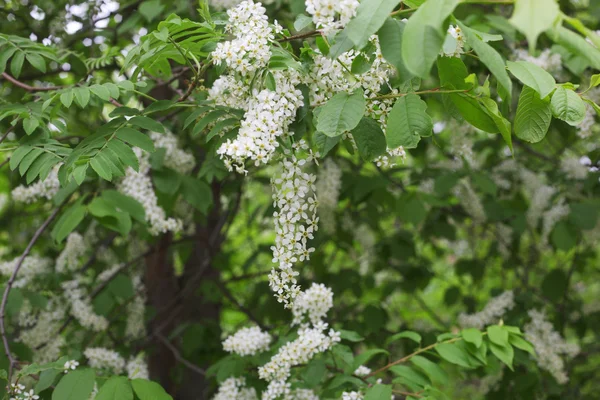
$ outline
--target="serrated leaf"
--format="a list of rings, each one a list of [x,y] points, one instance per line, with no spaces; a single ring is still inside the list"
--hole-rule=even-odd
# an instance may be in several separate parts
[[[533,345],[518,335],[510,334],[509,341],[509,343],[513,346],[529,353],[534,356],[536,355]]]
[[[355,128],[361,120],[365,112],[366,106],[366,102],[364,97],[364,93],[361,88],[350,94],[342,92],[335,95],[324,105],[320,107],[320,112],[317,118],[317,130],[328,136],[333,137],[340,135]]]
[[[468,359],[468,357],[464,350],[454,344],[450,343],[441,343],[435,347],[436,352],[445,360],[457,365],[467,368],[471,368],[471,365]]]
[[[52,400],[78,400],[87,399],[90,395],[94,387],[95,377],[95,372],[91,369],[86,369],[80,370],[73,371],[67,374],[60,380],[52,394]]]
[[[106,190],[102,192],[102,197],[110,204],[118,210],[122,210],[138,221],[144,223],[146,222],[145,213],[144,207],[136,200],[117,191],[113,190]]]
[[[73,101],[74,97],[74,92],[71,88],[60,95],[60,100],[63,105],[68,108],[70,107]]]
[[[97,84],[90,86],[89,90],[95,95],[101,99],[101,100],[108,101],[110,100],[111,96],[109,89],[102,85],[98,85]]]
[[[364,340],[364,338],[357,333],[357,332],[345,330],[341,329],[343,330],[340,330],[340,336],[343,340],[347,340],[353,342],[359,342]]]
[[[23,120],[23,127],[27,135],[30,135],[39,125],[39,121],[37,118],[33,117],[28,117]]]
[[[35,68],[41,72],[44,73],[46,72],[46,65],[45,61],[43,57],[36,53],[27,53],[26,56],[27,61]]]
[[[555,87],[556,83],[553,77],[548,72],[534,64],[526,61],[518,61],[514,62],[508,61],[507,65],[510,72],[525,85],[535,90],[539,94],[542,99],[549,95]]]
[[[90,93],[89,88],[85,87],[78,87],[74,89],[73,89],[75,100],[77,103],[81,108],[85,108],[88,104],[90,99]]]
[[[138,147],[141,149],[151,153],[155,151],[154,143],[150,137],[134,129],[127,127],[122,127],[116,131],[115,136],[123,141],[128,142],[130,145]]]
[[[376,384],[368,389],[365,393],[364,400],[386,400],[392,398],[392,386],[390,385]]]
[[[38,148],[35,148],[25,156],[22,160],[19,165],[19,172],[21,176],[23,176],[35,160],[44,152],[43,150]]]
[[[379,156],[384,154],[386,151],[386,141],[385,136],[378,122],[365,116],[351,132],[354,139],[360,155],[366,161],[372,161]]]
[[[410,362],[422,370],[429,378],[432,382],[441,385],[446,385],[448,382],[448,376],[444,370],[435,363],[424,357],[418,355],[411,357]]]
[[[550,106],[553,116],[564,121],[570,125],[575,126],[581,123],[585,117],[586,109],[585,104],[579,95],[572,90],[559,86],[554,93],[551,100]]]
[[[528,86],[524,86],[519,98],[514,124],[514,128],[515,134],[518,138],[531,143],[536,143],[542,140],[546,135],[550,126],[552,115],[549,102],[542,100],[537,92]]]
[[[10,66],[11,74],[17,79],[19,78],[22,68],[24,60],[24,52],[20,50],[16,52],[12,58]]]
[[[512,364],[514,356],[514,351],[511,345],[501,346],[493,342],[490,342],[490,348],[492,353],[501,361],[505,364],[512,370],[513,370]]]
[[[386,134],[387,148],[394,149],[401,146],[408,149],[416,147],[422,136],[429,136],[432,134],[433,122],[430,116],[426,113],[427,105],[418,95],[413,94],[409,94],[399,98],[394,105],[388,117],[387,129]]]
[[[504,330],[503,327],[496,325],[492,325],[487,327],[488,336],[491,342],[499,345],[500,346],[508,346],[508,331]]]
[[[173,400],[171,396],[167,394],[164,390],[158,383],[142,379],[135,379],[131,381],[131,383],[136,394],[140,400]]]
[[[400,339],[405,338],[409,339],[417,343],[418,344],[420,344],[422,339],[420,334],[416,332],[410,331],[404,331],[393,335],[386,340],[386,345],[388,345]]]
[[[477,347],[478,348],[480,347],[482,343],[483,337],[481,333],[478,329],[470,328],[469,329],[465,329],[461,331],[461,335],[466,342],[471,343]]]
[[[560,10],[555,0],[516,0],[514,10],[509,22],[524,34],[528,41],[530,52],[535,50],[537,39],[540,34],[553,26],[560,13]]]
[[[138,116],[131,118],[128,122],[133,125],[152,131],[160,133],[164,133],[165,131],[164,126],[159,122],[155,120],[148,117],[142,116]]]
[[[381,52],[386,61],[395,67],[401,80],[406,81],[410,79],[412,75],[407,69],[402,58],[402,38],[406,24],[403,22],[390,17],[386,21],[378,32],[379,43],[380,43]]]
[[[428,77],[431,69],[439,54],[447,33],[443,30],[444,22],[458,4],[458,0],[428,0],[421,6],[417,10],[409,19],[404,30],[402,38],[402,56],[406,67],[413,75],[424,78]]]
[[[366,46],[371,36],[375,34],[384,23],[388,16],[400,2],[400,0],[363,0],[358,7],[356,11],[356,16],[348,23],[344,29],[348,38],[355,44],[359,50]]]
[[[102,178],[108,181],[112,181],[112,170],[109,164],[104,160],[100,157],[96,156],[90,161],[90,165],[97,174]]]
[[[95,400],[133,400],[133,393],[131,385],[126,377],[115,376],[107,380],[102,386],[95,397]]]

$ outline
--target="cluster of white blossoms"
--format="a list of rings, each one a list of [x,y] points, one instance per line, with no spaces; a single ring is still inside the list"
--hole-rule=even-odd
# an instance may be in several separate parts
[[[452,25],[450,25],[448,29],[445,41],[442,49],[440,55],[448,57],[460,57],[460,55],[464,53],[465,38],[462,31],[460,27]]]
[[[38,349],[34,354],[34,362],[42,363],[55,361],[60,357],[62,348],[66,343],[64,336],[57,334],[62,326],[66,312],[66,308],[52,298],[47,304],[45,309],[32,315],[33,318],[20,318],[20,323],[21,327],[18,340],[27,346],[32,349]],[[28,309],[33,313],[32,307],[26,307],[20,311],[20,314],[28,313]]]
[[[569,215],[570,207],[565,203],[565,199],[561,198],[560,200],[542,215],[542,229],[541,240],[542,244],[547,245],[549,236],[557,222]]]
[[[358,254],[359,273],[363,276],[367,274],[375,257],[375,251],[376,239],[375,232],[366,224],[362,224],[357,227],[359,228],[349,227],[349,230],[354,231],[354,240],[359,244],[361,248]]]
[[[526,220],[530,227],[536,228],[540,218],[545,210],[549,205],[553,197],[557,191],[554,187],[547,185],[541,185],[538,189],[532,192],[531,195],[529,207],[526,213]]]
[[[225,380],[219,387],[219,389],[213,400],[258,400],[256,392],[254,388],[247,388],[245,378],[238,378],[232,377]]]
[[[359,0],[305,0],[306,10],[308,14],[312,16],[312,19],[316,27],[321,30],[324,34],[328,34],[337,29],[343,28],[356,14],[356,11],[359,5]]]
[[[273,262],[277,264],[278,269],[273,268],[269,277],[269,285],[276,294],[277,300],[288,307],[292,301],[301,292],[296,280],[298,272],[293,270],[293,265],[298,262],[309,261],[314,248],[308,247],[308,240],[313,238],[313,234],[318,228],[317,210],[318,206],[315,186],[316,176],[303,171],[303,167],[314,158],[310,152],[306,159],[299,159],[294,155],[289,155],[279,164],[281,176],[272,178],[271,183],[273,190],[272,196],[275,210],[273,214],[276,234],[275,245],[271,247],[273,254]],[[308,146],[303,140],[295,144],[295,150],[307,150]]]
[[[484,222],[487,217],[482,203],[480,198],[472,187],[469,179],[464,178],[454,187],[453,192],[467,213],[473,218],[474,222],[479,223]]]
[[[369,375],[372,371],[371,369],[363,365],[361,365],[354,371],[354,375],[362,377]]]
[[[272,357],[270,361],[258,369],[259,377],[269,382],[269,386],[266,392],[263,393],[263,400],[270,400],[275,399],[284,394],[289,390],[289,386],[286,382],[290,375],[291,368],[298,365],[307,363],[317,354],[330,350],[333,346],[341,340],[339,332],[330,329],[328,335],[324,332],[328,326],[326,323],[320,322],[312,328],[299,329],[298,334],[298,338],[291,342],[287,343],[280,348],[277,354]]]
[[[319,211],[318,213],[322,228],[330,234],[335,232],[335,212],[337,208],[341,185],[342,172],[340,168],[332,158],[327,158],[319,170],[316,185],[316,190],[319,200]]]
[[[131,358],[127,363],[125,368],[129,379],[149,379],[149,373],[148,366],[146,362],[144,353],[139,353],[139,354]]]
[[[56,260],[55,268],[57,273],[63,273],[75,270],[79,265],[80,259],[86,252],[88,248],[84,240],[83,236],[76,232],[72,232],[67,238],[65,247]]]
[[[28,392],[25,386],[21,384],[11,384],[8,394],[12,395],[9,400],[37,400],[41,397],[37,396],[32,388]]]
[[[274,31],[269,23],[265,8],[259,3],[255,3],[251,0],[247,0],[228,10],[229,20],[225,30],[236,37],[232,40],[218,43],[216,48],[211,55],[215,64],[226,63],[229,68],[244,75],[248,74],[266,66],[271,56],[270,45],[274,38]]]
[[[133,287],[136,294],[134,298],[127,306],[127,317],[125,333],[126,337],[133,340],[144,337],[146,333],[146,323],[145,318],[146,304],[146,298],[144,286],[139,275],[132,276]]]
[[[98,347],[91,347],[84,350],[84,355],[87,359],[89,365],[93,368],[108,370],[117,375],[118,375],[124,372],[126,367],[126,362],[118,352],[106,348]]]
[[[534,64],[547,71],[551,74],[555,76],[559,76],[563,71],[562,64],[562,60],[560,54],[556,53],[552,53],[551,49],[545,49],[536,57],[531,55],[528,50],[524,49],[515,49],[513,53],[514,59],[518,61],[526,61]]]
[[[257,166],[269,162],[278,146],[277,138],[289,134],[288,128],[295,118],[297,109],[303,104],[302,92],[295,87],[301,83],[299,73],[291,69],[280,71],[272,71],[276,90],[254,88],[249,89],[254,80],[253,75],[257,70],[266,66],[271,56],[271,44],[274,39],[274,34],[281,31],[280,25],[271,26],[261,4],[248,0],[241,3],[235,8],[228,10],[229,22],[226,29],[236,37],[232,40],[220,43],[212,54],[213,60],[216,64],[226,63],[229,69],[228,73],[217,79],[209,92],[209,98],[219,105],[243,109],[245,113],[241,122],[237,137],[222,144],[217,151],[230,171],[234,169],[241,173],[246,173],[245,163],[249,158]]]
[[[350,392],[344,392],[343,391],[341,400],[361,400],[365,397],[364,396],[362,393],[354,391]]]
[[[459,325],[464,328],[473,328],[482,329],[489,325],[497,323],[506,312],[514,307],[514,296],[512,291],[505,291],[500,295],[491,299],[486,305],[482,311],[472,314],[461,313],[458,318]]]
[[[179,146],[176,136],[169,132],[162,133],[150,132],[149,136],[154,141],[155,148],[160,149],[164,149],[165,153],[163,162],[165,167],[172,169],[182,174],[187,174],[195,167],[196,163],[193,154],[182,150]]]
[[[70,313],[83,327],[98,332],[106,330],[108,326],[108,320],[103,316],[96,314],[93,309],[90,298],[85,290],[80,287],[80,280],[76,278],[72,280],[61,283],[61,286],[64,292],[64,297],[70,302]]]
[[[537,356],[536,360],[540,368],[544,369],[551,373],[558,383],[563,384],[568,381],[568,377],[564,369],[565,368],[562,356],[571,358],[576,356],[580,350],[579,345],[567,343],[554,329],[552,324],[546,319],[546,315],[542,312],[535,310],[530,310],[528,313],[532,321],[523,327],[526,339],[533,344]]]
[[[58,192],[60,188],[60,183],[58,177],[58,171],[60,164],[52,169],[44,181],[39,180],[29,186],[21,185],[12,190],[11,195],[14,201],[28,204],[43,198],[49,200],[53,198]]]
[[[66,361],[63,368],[64,368],[64,371],[63,371],[65,374],[71,371],[76,369],[79,365],[79,362],[75,360],[70,360]]]
[[[560,162],[560,167],[561,171],[565,174],[567,178],[575,180],[583,180],[588,176],[589,168],[586,163],[582,163],[582,159],[578,157],[563,157]]]
[[[151,234],[156,235],[167,232],[177,232],[181,230],[183,224],[179,220],[172,218],[167,218],[164,210],[158,204],[158,199],[154,190],[149,173],[150,169],[149,154],[138,148],[133,148],[134,151],[139,161],[139,171],[137,172],[130,167],[128,167],[122,180],[118,183],[117,187],[120,192],[131,197],[140,203],[143,207],[145,211],[145,216],[148,223]]]
[[[301,324],[306,316],[313,325],[315,325],[322,321],[326,316],[327,312],[333,307],[333,293],[331,289],[322,284],[313,283],[311,287],[305,291],[301,292],[296,298],[292,307],[292,312],[294,316],[293,324]]]
[[[234,335],[229,336],[227,339],[223,341],[223,347],[225,351],[243,356],[253,355],[268,350],[270,344],[272,339],[268,333],[264,332],[263,333],[259,327],[249,327],[238,330]]]
[[[52,262],[50,259],[41,257],[36,255],[31,255],[26,257],[21,265],[17,279],[13,282],[13,287],[20,288],[29,284],[36,276],[49,273]],[[20,258],[21,257],[17,257],[10,261],[0,262],[0,274],[9,277],[11,276]]]

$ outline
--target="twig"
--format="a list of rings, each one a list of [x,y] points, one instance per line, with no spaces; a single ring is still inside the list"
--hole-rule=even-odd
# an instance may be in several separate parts
[[[7,129],[6,133],[0,138],[0,145],[12,131],[14,129],[14,125],[12,126],[11,127]]]
[[[5,312],[9,294],[11,290],[17,275],[25,259],[29,254],[34,245],[45,230],[58,214],[60,210],[67,200],[65,200],[60,206],[55,209],[52,213],[37,230],[27,246],[25,250],[17,262],[5,288],[0,307],[0,333],[2,337],[5,352],[9,361],[8,382],[10,382],[14,366],[16,362],[11,353],[10,346],[6,335],[5,322]]]
[[[16,86],[17,86],[23,89],[31,92],[42,91],[50,91],[59,90],[63,88],[63,86],[40,87],[37,87],[31,86],[20,81],[11,76],[5,72],[3,72],[2,77]]]
[[[173,354],[176,359],[185,366],[189,369],[195,372],[200,375],[205,376],[206,374],[205,370],[192,363],[183,357],[178,350],[173,344],[169,342],[169,340],[160,334],[156,333],[153,335],[165,344]]]
[[[321,31],[315,30],[313,31],[312,31],[300,34],[289,36],[283,38],[278,40],[280,42],[285,42],[293,40],[307,38],[311,37],[320,36],[321,35]]]
[[[241,311],[248,316],[249,319],[255,323],[264,331],[268,331],[270,329],[263,325],[253,314],[253,312],[242,304],[238,302],[232,294],[224,284],[220,281],[216,281],[216,284],[226,297]]]

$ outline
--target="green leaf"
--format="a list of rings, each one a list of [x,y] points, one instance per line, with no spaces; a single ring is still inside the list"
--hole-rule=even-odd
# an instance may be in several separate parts
[[[108,181],[112,181],[112,169],[110,165],[102,158],[98,156],[96,156],[89,162],[94,171],[102,178]]]
[[[465,329],[461,331],[461,335],[465,341],[471,343],[477,347],[478,348],[481,346],[482,342],[482,336],[481,332],[477,329],[471,328],[467,329]]]
[[[383,349],[370,349],[361,353],[355,357],[350,373],[354,372],[359,366],[364,365],[373,357],[379,354],[389,354],[389,352]]]
[[[463,24],[459,23],[459,25],[465,34],[467,39],[467,43],[471,46],[482,62],[492,73],[496,78],[500,88],[501,97],[506,101],[510,103],[512,88],[512,82],[506,70],[505,62],[501,55],[492,47],[483,41],[480,37],[478,33]]]
[[[422,370],[429,378],[432,382],[441,385],[446,385],[448,382],[448,376],[444,370],[435,363],[424,357],[418,355],[411,357],[410,362]]]
[[[163,193],[173,195],[171,194],[175,194],[181,185],[182,181],[182,176],[174,170],[166,168],[162,168],[164,169],[153,171],[152,177],[154,184],[157,190]]]
[[[358,49],[365,47],[369,41],[369,38],[376,33],[383,24],[388,16],[400,2],[400,0],[363,0],[357,9],[356,15],[347,25],[344,30],[348,38],[355,44]]]
[[[101,100],[108,101],[110,100],[111,96],[110,92],[108,88],[102,85],[95,84],[91,86],[90,85],[89,89],[92,93],[101,99]]]
[[[304,29],[309,26],[313,23],[312,18],[304,14],[299,14],[294,22],[294,29],[298,32],[302,31]]]
[[[360,156],[366,161],[371,161],[386,152],[386,141],[385,136],[378,122],[368,117],[364,117],[359,123],[351,132],[357,146]]]
[[[553,26],[560,13],[560,10],[555,0],[516,0],[514,9],[510,20],[511,24],[523,33],[528,41],[530,52],[535,50],[537,39],[540,34]]]
[[[37,394],[53,385],[56,377],[60,375],[62,371],[57,369],[50,369],[41,372],[38,382],[36,384],[34,389]]]
[[[419,371],[405,365],[398,365],[390,367],[390,371],[402,378],[398,381],[394,380],[394,383],[404,383],[406,382],[411,384],[416,385],[420,388],[422,388],[430,385],[430,382],[427,376],[423,374]]]
[[[586,60],[588,64],[597,70],[600,70],[600,50],[595,47],[586,40],[586,39],[574,32],[561,26],[559,26],[549,30],[546,32],[551,39],[565,48],[574,54]]]
[[[23,120],[23,127],[28,136],[29,135],[39,126],[39,120],[36,118],[32,117],[28,117]]]
[[[403,22],[390,17],[385,22],[378,32],[379,41],[382,54],[386,61],[395,67],[401,80],[405,81],[410,79],[412,76],[404,64],[402,56],[402,38],[406,24]]]
[[[204,214],[206,214],[213,203],[212,191],[206,182],[196,178],[188,176],[183,176],[181,193],[184,199],[195,208]]]
[[[413,94],[409,94],[399,98],[394,105],[388,117],[387,129],[386,136],[388,148],[393,149],[402,146],[407,149],[416,147],[422,136],[429,136],[432,134],[433,122],[430,116],[426,113],[427,105],[418,95]]]
[[[575,126],[581,123],[585,117],[586,109],[585,104],[579,95],[571,89],[567,89],[562,86],[559,86],[554,93],[551,100],[550,106],[553,116],[564,121],[570,125]]]
[[[46,72],[46,64],[44,58],[38,54],[34,53],[27,53],[26,56],[27,61],[35,68],[41,72],[44,73]]]
[[[80,200],[67,209],[61,216],[54,226],[53,230],[51,231],[51,235],[56,242],[59,243],[71,233],[79,224],[83,220],[86,211],[86,207],[82,206]]]
[[[317,131],[314,137],[321,157],[325,157],[339,142],[342,136],[330,137],[322,133]]]
[[[392,386],[390,385],[376,384],[368,389],[365,393],[364,400],[386,400],[391,398],[392,394]]]
[[[15,170],[23,159],[26,156],[34,149],[32,146],[26,145],[21,145],[14,151],[10,159],[9,165],[11,170]]]
[[[151,153],[155,151],[154,143],[150,137],[144,134],[137,130],[127,127],[122,127],[116,131],[115,136],[125,142],[127,142],[131,145]]]
[[[514,351],[511,345],[501,346],[493,342],[490,342],[490,348],[493,354],[501,361],[505,364],[513,371],[513,367],[512,364],[514,356]]]
[[[457,365],[462,366],[466,368],[472,368],[470,363],[467,355],[464,350],[460,348],[454,344],[450,343],[441,343],[435,347],[436,352],[445,360]]]
[[[444,22],[450,15],[459,2],[458,0],[428,0],[421,6],[417,10],[409,19],[402,37],[402,55],[406,68],[414,75],[423,78],[428,77],[432,66],[439,54],[446,36],[446,32],[444,29]]]
[[[364,96],[363,89],[359,89],[351,94],[343,93],[339,93],[334,96],[324,105],[320,107],[320,112],[317,118],[317,130],[328,136],[333,137],[338,136],[353,129],[359,124],[366,110],[366,102]]]
[[[13,76],[18,79],[20,75],[22,68],[24,60],[25,55],[23,51],[19,50],[14,55],[11,61],[10,69]]]
[[[73,101],[74,97],[74,91],[71,89],[64,91],[60,96],[60,100],[63,105],[68,109],[71,105]]]
[[[0,74],[6,71],[6,65],[8,61],[18,49],[17,47],[11,47],[7,48],[3,48],[1,52],[0,53]]]
[[[192,131],[192,137],[197,135],[204,130],[207,126],[221,117],[227,115],[227,112],[223,110],[216,110],[206,114],[206,115],[197,122]]]
[[[142,116],[138,116],[131,118],[128,122],[133,125],[152,131],[160,133],[164,133],[165,131],[164,126],[159,122],[155,120],[148,117]]]
[[[533,89],[528,86],[524,86],[519,98],[514,124],[515,134],[518,138],[531,143],[536,143],[544,139],[548,131],[552,118],[552,114],[549,102],[541,99],[539,94]]]
[[[498,130],[512,153],[513,150],[512,140],[511,133],[511,127],[510,123],[507,119],[503,117],[499,110],[496,102],[491,99],[486,97],[481,97],[483,98],[479,98],[479,102],[485,107],[485,109],[494,122]]]
[[[386,340],[386,346],[400,339],[405,338],[409,339],[417,343],[418,344],[420,344],[422,339],[421,335],[416,332],[410,331],[404,331],[393,335]]]
[[[95,398],[95,400],[133,400],[133,392],[131,386],[128,379],[125,377],[114,376],[116,377],[112,377],[102,385]]]
[[[127,213],[133,218],[142,223],[146,222],[145,210],[143,206],[136,200],[115,190],[106,190],[102,192],[102,197],[109,203],[118,210],[121,210]]]
[[[487,327],[488,336],[491,342],[496,344],[500,346],[508,346],[508,331],[504,330],[502,326],[496,325],[492,325]]]
[[[43,150],[38,148],[35,148],[24,157],[19,165],[19,172],[21,176],[23,176],[29,168],[34,161],[44,152]]]
[[[590,82],[589,89],[600,85],[600,74],[596,74],[591,76]]]
[[[164,390],[159,384],[155,382],[142,379],[133,379],[131,383],[135,392],[135,393],[140,400],[173,400],[171,396],[167,394]]]
[[[539,94],[542,99],[549,95],[554,90],[556,83],[553,77],[548,72],[534,64],[526,61],[519,61],[513,62],[509,61],[507,65],[510,72],[525,85],[535,90]]]
[[[139,171],[139,161],[134,151],[126,144],[119,140],[112,140],[107,143],[107,148],[114,152],[118,157],[124,165],[130,166],[132,168],[136,171]]]
[[[85,108],[89,102],[90,98],[90,92],[88,88],[86,87],[78,87],[74,89],[73,88],[76,103],[82,108]]]
[[[35,162],[31,166],[27,172],[26,180],[29,185],[40,174],[43,181],[47,175],[54,165],[61,161],[59,157],[58,159],[54,154],[49,153],[45,153],[37,158]]]
[[[513,346],[529,353],[534,356],[536,355],[533,345],[518,335],[510,334],[509,339],[509,343]]]
[[[52,400],[81,400],[89,398],[90,395],[94,387],[95,377],[95,372],[91,369],[74,370],[67,374],[60,380],[52,394]]]
[[[146,20],[148,22],[152,21],[161,14],[165,7],[166,6],[161,4],[160,0],[148,0],[141,3],[138,10]]]
[[[354,331],[342,330],[344,329],[340,330],[340,336],[343,340],[347,340],[353,342],[359,342],[364,340],[365,339],[356,332]]]

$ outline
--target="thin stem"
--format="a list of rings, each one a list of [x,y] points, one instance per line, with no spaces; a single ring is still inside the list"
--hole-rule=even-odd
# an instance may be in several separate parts
[[[13,131],[15,126],[14,125],[7,129],[7,130],[4,135],[0,138],[0,144],[4,141],[9,134]]]
[[[154,336],[158,338],[173,354],[177,361],[178,361],[191,370],[204,377],[206,374],[205,370],[192,363],[183,357],[175,346],[166,338],[162,335],[154,332]]]
[[[6,285],[0,307],[0,331],[6,355],[9,361],[8,382],[11,381],[12,374],[16,361],[12,356],[8,339],[6,335],[5,320],[5,312],[9,294],[11,290],[17,275],[25,259],[29,254],[34,245],[45,230],[56,217],[67,200],[65,200],[60,206],[55,209],[52,213],[37,230],[19,259],[16,264],[12,273]]]
[[[320,36],[322,32],[318,30],[314,30],[309,32],[288,36],[278,40],[280,42],[285,42],[294,40],[298,39],[302,39],[306,38]]]
[[[381,99],[394,98],[403,97],[409,94],[414,94],[418,95],[423,94],[437,94],[460,93],[465,93],[471,90],[469,89],[465,89],[443,90],[438,89],[440,88],[432,89],[408,93],[390,94],[378,96],[372,99],[378,100]]]
[[[37,87],[31,86],[16,79],[5,72],[3,72],[2,77],[16,86],[17,86],[25,90],[30,92],[43,91],[50,91],[59,90],[63,88],[62,86],[42,87]]]
[[[383,367],[365,376],[366,379],[379,373],[387,370],[393,366],[403,363],[409,360],[413,357],[417,355],[428,351],[432,349],[441,344],[446,344],[453,343],[464,339],[460,338],[462,337],[450,339],[446,341],[440,342],[435,343],[420,349],[412,353],[393,362],[389,363]]]
[[[157,99],[145,93],[141,92],[137,90],[131,90],[135,93],[139,95],[147,98],[155,102],[158,101]]]

